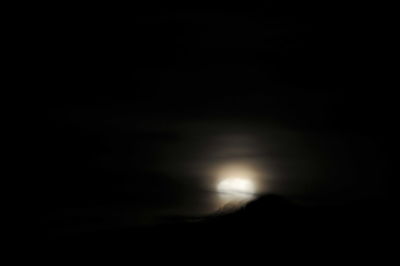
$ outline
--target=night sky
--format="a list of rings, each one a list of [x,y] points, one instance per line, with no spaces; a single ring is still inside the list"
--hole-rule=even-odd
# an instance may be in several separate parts
[[[384,150],[388,126],[392,120],[384,88],[377,87],[374,82],[373,30],[362,13],[347,8],[322,6],[317,11],[301,5],[287,7],[264,3],[259,5],[198,7],[192,6],[136,6],[122,10],[94,7],[55,7],[53,11],[38,15],[28,37],[32,77],[32,94],[34,125],[28,129],[32,143],[31,156],[36,177],[28,181],[36,193],[32,200],[43,227],[52,234],[159,224],[174,217],[197,217],[223,210],[229,203],[218,190],[219,172],[232,166],[236,172],[249,171],[253,183],[252,199],[268,194],[274,194],[308,205],[328,205],[359,200],[375,200],[387,197],[387,155]]]

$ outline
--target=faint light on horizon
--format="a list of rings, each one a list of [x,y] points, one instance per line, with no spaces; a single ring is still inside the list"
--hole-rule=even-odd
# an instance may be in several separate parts
[[[225,179],[224,179],[218,183],[217,187],[217,191],[221,193],[242,195],[251,194],[251,195],[255,193],[255,187],[253,182],[249,179],[238,177],[229,177]]]
[[[257,168],[249,164],[239,163],[231,163],[233,164],[224,165],[218,168],[216,172],[217,188],[219,192],[223,187],[225,192],[228,189],[234,190],[240,192],[253,193],[257,193],[257,181],[260,176],[260,174]]]
[[[215,187],[218,194],[219,202],[219,206],[223,207],[226,206],[230,206],[239,207],[256,198],[257,193],[259,189],[257,186],[258,180],[260,174],[255,167],[251,167],[251,165],[243,164],[228,164],[230,165],[225,165],[219,168],[216,173],[216,182]]]

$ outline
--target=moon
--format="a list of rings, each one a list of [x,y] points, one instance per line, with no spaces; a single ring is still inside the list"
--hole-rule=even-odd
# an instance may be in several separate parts
[[[217,173],[217,179],[216,190],[221,194],[227,195],[228,194],[232,195],[245,196],[249,196],[255,194],[257,190],[256,182],[258,174],[256,170],[248,165],[238,164],[232,164],[230,165],[226,165],[219,169]]]
[[[238,162],[231,162],[233,163],[224,164],[218,167],[215,171],[215,181],[216,201],[216,211],[226,211],[228,212],[233,211],[248,203],[250,201],[255,199],[260,191],[259,184],[260,173],[259,169],[250,163]]]
[[[233,178],[228,178],[224,179],[218,183],[217,187],[217,191],[220,193],[224,193],[229,194],[241,196],[240,195],[246,196],[247,195],[251,195],[255,193],[255,186],[253,182],[249,179],[235,177]]]

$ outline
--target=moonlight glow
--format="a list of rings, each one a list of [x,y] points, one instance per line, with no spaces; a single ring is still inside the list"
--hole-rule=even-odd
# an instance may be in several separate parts
[[[217,188],[218,192],[222,193],[237,194],[242,194],[244,195],[249,194],[253,194],[255,191],[254,183],[247,179],[241,178],[228,178],[223,180],[218,184]]]
[[[217,210],[227,211],[229,212],[241,207],[250,201],[255,199],[259,193],[263,191],[260,185],[260,180],[263,176],[263,173],[259,167],[253,162],[245,161],[243,160],[239,162],[231,162],[217,166],[213,172],[214,184],[214,188],[216,192],[217,199],[216,204]]]
[[[218,192],[223,196],[231,196],[239,198],[244,198],[253,196],[257,192],[256,181],[258,175],[257,171],[253,168],[247,165],[237,164],[233,164],[222,167],[218,170],[217,175],[217,181],[216,188]]]

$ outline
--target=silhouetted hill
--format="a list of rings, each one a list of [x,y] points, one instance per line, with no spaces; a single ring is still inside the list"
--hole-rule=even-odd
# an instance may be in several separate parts
[[[192,219],[188,218],[184,221],[176,221],[161,225],[129,228],[116,228],[92,232],[72,234],[47,240],[47,246],[56,247],[60,250],[78,249],[82,252],[112,252],[132,254],[135,258],[142,257],[153,259],[161,254],[181,257],[183,253],[201,257],[215,254],[233,260],[237,253],[248,256],[254,253],[266,259],[270,256],[282,256],[292,261],[311,252],[313,257],[323,257],[333,253],[339,256],[346,254],[353,256],[367,252],[373,252],[379,254],[386,251],[385,238],[391,234],[395,223],[389,219],[389,205],[382,201],[363,201],[317,206],[304,206],[282,197],[275,195],[266,195],[252,202],[235,212],[226,214],[222,213],[199,219]]]

